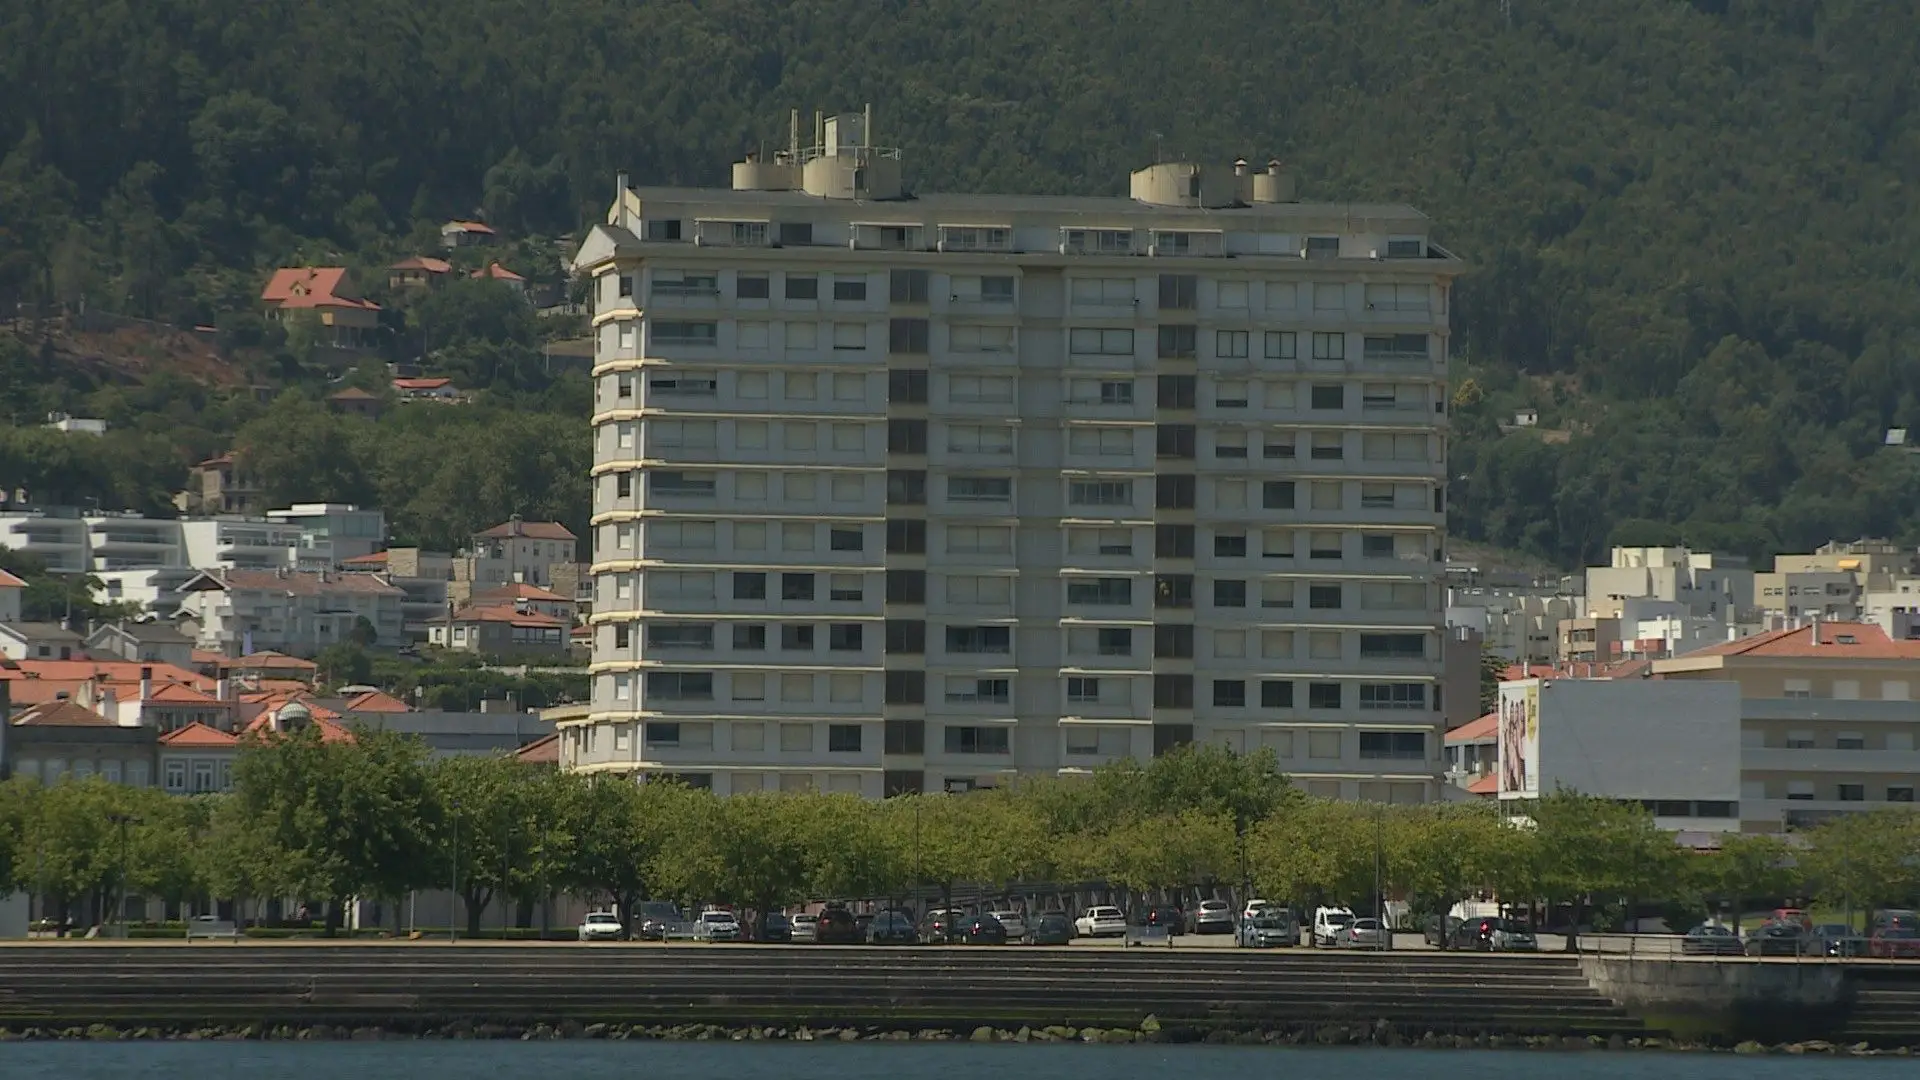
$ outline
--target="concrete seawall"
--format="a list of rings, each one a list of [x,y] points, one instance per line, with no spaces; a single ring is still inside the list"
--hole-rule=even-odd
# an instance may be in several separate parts
[[[401,1032],[497,1033],[544,1023],[576,1031],[590,1027],[861,1028],[869,1032],[970,1031],[978,1027],[1154,1030],[1161,1037],[1187,1039],[1254,1033],[1296,1041],[1416,1041],[1426,1036],[1632,1039],[1653,1036],[1712,1042],[1825,1040],[1920,1045],[1920,965],[1626,960],[1604,957],[1204,950],[762,948],[750,946],[524,946],[428,944],[147,945],[67,943],[0,948],[0,1026],[15,1032],[109,1025],[120,1030],[370,1028]]]

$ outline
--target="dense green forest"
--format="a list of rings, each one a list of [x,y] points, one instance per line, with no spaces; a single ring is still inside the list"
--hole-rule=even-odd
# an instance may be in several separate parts
[[[1475,265],[1455,304],[1454,528],[1462,535],[1569,564],[1598,555],[1611,538],[1672,538],[1759,555],[1868,532],[1919,540],[1920,461],[1882,445],[1887,427],[1920,427],[1920,285],[1908,262],[1920,239],[1920,130],[1911,107],[1920,79],[1920,10],[1895,0],[1625,0],[1602,5],[1526,0],[1106,0],[1036,4],[999,0],[549,0],[350,0],[294,7],[228,0],[141,4],[44,0],[0,17],[0,294],[31,311],[78,304],[184,324],[210,323],[271,353],[286,347],[240,317],[270,266],[338,257],[362,269],[420,249],[440,219],[479,212],[514,237],[566,233],[606,205],[617,168],[644,182],[716,183],[741,149],[783,136],[787,108],[877,106],[883,141],[904,145],[917,190],[1123,192],[1128,169],[1161,156],[1286,158],[1310,199],[1407,199],[1432,214],[1440,239]],[[543,417],[534,406],[554,391],[526,341],[491,341],[429,362],[472,364],[522,424],[565,428],[551,461],[585,457],[579,412]],[[391,439],[435,439],[447,456],[481,456],[455,440],[504,437],[487,421],[395,436],[334,422],[313,440],[355,449],[323,495],[386,491]],[[136,497],[205,445],[121,449],[139,461],[108,487]],[[138,433],[157,441],[203,431],[215,442],[258,415],[250,404],[192,406],[194,423]],[[0,367],[84,402],[98,387],[62,383],[27,351]],[[1524,406],[1566,442],[1495,427]],[[410,349],[415,313],[404,313],[388,348]],[[0,440],[0,486],[21,464]],[[556,498],[583,499],[584,488],[556,475]],[[289,382],[303,378],[298,355],[280,363]]]

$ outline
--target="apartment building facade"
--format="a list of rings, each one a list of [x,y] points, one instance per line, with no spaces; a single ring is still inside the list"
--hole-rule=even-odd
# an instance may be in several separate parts
[[[1312,794],[1399,801],[1437,799],[1440,768],[1447,309],[1460,262],[1430,241],[1428,219],[1406,206],[1298,203],[1278,166],[1161,164],[1132,175],[1132,198],[903,196],[898,151],[873,145],[869,116],[816,117],[814,145],[782,154],[735,164],[733,189],[628,189],[583,242],[574,266],[594,280],[593,705],[560,739],[564,767],[678,776],[723,792],[814,788],[870,795],[991,787],[1018,771],[1066,774],[1195,742],[1273,751]]]
[[[1920,700],[1913,699],[1920,682],[1920,641],[1894,640],[1874,624],[1818,621],[1704,648],[1689,654],[1652,662],[1653,675],[1663,680],[1730,680],[1739,684],[1741,701],[1740,768],[1740,817],[1743,831],[1773,832],[1813,825],[1831,815],[1912,803],[1920,778]]]

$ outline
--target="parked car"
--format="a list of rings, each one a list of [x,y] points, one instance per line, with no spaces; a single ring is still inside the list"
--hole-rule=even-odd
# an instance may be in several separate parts
[[[1192,932],[1197,935],[1232,934],[1235,929],[1235,919],[1230,905],[1221,900],[1204,900],[1197,907],[1193,915]]]
[[[689,936],[690,930],[684,915],[674,903],[663,901],[644,901],[638,905],[635,916],[638,923],[637,936],[644,940],[661,941]]]
[[[801,913],[791,916],[790,921],[790,942],[795,943],[815,943],[818,917],[811,913]]]
[[[1911,958],[1920,957],[1920,931],[1890,927],[1883,927],[1875,932],[1869,940],[1869,954],[1878,958]]]
[[[1870,931],[1889,927],[1904,930],[1920,930],[1920,913],[1904,909],[1883,909],[1873,913],[1869,927]]]
[[[1110,937],[1124,937],[1127,932],[1127,920],[1119,908],[1111,906],[1094,906],[1089,908],[1074,922],[1077,935],[1091,938]]]
[[[864,935],[853,913],[844,906],[829,905],[818,912],[814,933],[814,943],[824,945],[838,945],[859,944],[864,941]]]
[[[1337,947],[1339,937],[1346,928],[1354,922],[1354,915],[1350,909],[1342,907],[1320,907],[1315,910],[1312,928],[1312,946],[1320,948]]]
[[[1389,933],[1376,918],[1361,918],[1353,920],[1343,927],[1336,939],[1336,947],[1363,950],[1384,950],[1390,947]]]
[[[860,939],[864,941],[867,931],[875,916],[871,913],[860,913],[855,915],[855,927]]]
[[[901,912],[888,910],[876,914],[867,927],[865,940],[872,945],[920,945],[920,935],[910,918]]]
[[[1426,918],[1423,923],[1423,941],[1430,947],[1439,948],[1446,944],[1448,938],[1462,921],[1452,916],[1433,915]]]
[[[1511,919],[1490,917],[1468,922],[1474,933],[1474,949],[1492,952],[1537,951],[1537,940],[1529,925]]]
[[[1746,954],[1752,956],[1790,956],[1801,955],[1808,951],[1809,937],[1805,927],[1797,922],[1770,921],[1751,931],[1745,943]]]
[[[1727,927],[1717,924],[1701,924],[1688,931],[1681,939],[1681,952],[1687,955],[1744,955],[1745,945],[1737,934]]]
[[[1241,912],[1241,920],[1245,920],[1251,918],[1263,909],[1279,906],[1275,902],[1263,899],[1256,898],[1247,900]]]
[[[616,914],[604,911],[587,913],[578,928],[578,940],[582,942],[619,940],[625,936],[625,928]]]
[[[960,925],[968,918],[962,911],[954,909],[933,909],[928,911],[919,925],[920,938],[924,944],[952,944],[959,940]]]
[[[789,943],[793,940],[791,921],[781,912],[767,912],[762,917],[757,940],[770,943]]]
[[[1141,917],[1139,926],[1150,928],[1164,928],[1168,937],[1179,936],[1185,932],[1187,924],[1186,914],[1179,907],[1166,906],[1154,906],[1147,909]]]
[[[962,944],[977,945],[1005,945],[1008,941],[1007,931],[1003,925],[990,914],[980,914],[967,919],[959,927],[958,941]]]
[[[1075,935],[1072,923],[1063,912],[1049,912],[1041,915],[1029,925],[1025,939],[1029,944],[1042,945],[1068,945]]]
[[[1769,921],[1773,922],[1797,924],[1805,931],[1811,931],[1813,924],[1810,914],[1803,909],[1791,908],[1782,908],[1774,910]]]
[[[742,940],[743,936],[741,926],[732,912],[724,909],[711,908],[702,912],[694,927],[694,935],[696,939],[712,942],[734,942]]]
[[[1808,951],[1812,954],[1838,958],[1861,957],[1870,955],[1870,938],[1856,932],[1850,925],[1829,923],[1815,926],[1808,942]]]
[[[1238,930],[1236,942],[1241,947],[1257,948],[1292,947],[1299,942],[1299,928],[1290,911],[1276,908],[1265,908],[1242,920]]]
[[[1001,910],[987,913],[1000,922],[1010,939],[1020,939],[1026,936],[1028,928],[1023,913],[1012,910]]]

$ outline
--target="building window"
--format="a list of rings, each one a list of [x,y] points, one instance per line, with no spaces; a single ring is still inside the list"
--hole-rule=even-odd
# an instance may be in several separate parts
[[[946,632],[946,647],[948,652],[958,654],[1010,654],[1012,629],[1005,626],[972,626],[968,627],[947,627]]]
[[[925,672],[917,670],[887,670],[884,677],[884,703],[889,704],[925,704]]]
[[[1190,325],[1161,325],[1157,331],[1157,356],[1162,359],[1191,359],[1197,355],[1197,327]]]
[[[1339,333],[1315,332],[1312,336],[1313,360],[1344,360],[1345,334]]]
[[[1068,502],[1073,505],[1090,506],[1124,506],[1132,504],[1131,485],[1130,481],[1070,481]]]
[[[1338,683],[1317,682],[1308,684],[1308,708],[1313,709],[1341,709],[1343,699],[1342,684]]]
[[[767,274],[748,274],[742,273],[736,279],[736,298],[741,299],[767,299],[770,295],[770,280]]]
[[[1162,609],[1188,609],[1193,607],[1193,575],[1185,574],[1160,574],[1155,576],[1155,607]]]
[[[645,690],[649,699],[669,701],[710,701],[713,697],[713,675],[706,672],[655,672],[646,673]]]
[[[185,793],[187,789],[187,767],[186,762],[178,760],[168,760],[163,767],[163,788],[170,793]]]
[[[1215,533],[1213,540],[1213,552],[1216,557],[1227,558],[1245,557],[1248,551],[1246,533]]]
[[[921,318],[896,318],[889,321],[889,352],[894,355],[923,355],[929,352],[929,321]]]
[[[1886,801],[1900,803],[1914,803],[1914,788],[1910,785],[1897,785],[1886,788]]]
[[[889,469],[887,473],[887,502],[891,505],[924,505],[926,501],[926,483],[927,473],[923,470],[907,470]]]
[[[736,624],[732,629],[732,648],[737,651],[764,651],[767,646],[767,627],[763,624]]]
[[[860,651],[863,647],[863,625],[856,623],[829,623],[829,651]]]
[[[1154,626],[1154,650],[1153,654],[1155,658],[1189,659],[1194,656],[1194,627],[1190,624],[1163,624]]]
[[[1098,628],[1096,635],[1096,653],[1102,656],[1131,656],[1131,630],[1126,628]]]
[[[1261,708],[1292,708],[1294,704],[1294,684],[1290,681],[1267,680],[1261,682]]]
[[[1212,704],[1217,707],[1244,707],[1246,703],[1246,693],[1245,682],[1241,680],[1214,680],[1212,686]]]
[[[1325,585],[1309,585],[1309,609],[1336,610],[1342,608],[1342,586],[1337,584]]]
[[[815,588],[814,575],[810,573],[790,573],[781,574],[782,599],[789,601],[812,601],[815,597]]]
[[[1131,589],[1132,579],[1123,577],[1104,577],[1100,578],[1080,578],[1070,579],[1067,586],[1067,600],[1069,604],[1090,605],[1109,605],[1120,606],[1132,604]]]
[[[889,301],[895,303],[927,303],[930,277],[926,270],[896,270],[889,271]],[[905,247],[905,231],[903,228],[900,247]]]
[[[1310,407],[1315,410],[1339,410],[1344,408],[1344,386],[1340,384],[1315,384],[1310,389]]]
[[[862,751],[863,727],[858,724],[829,724],[828,729],[828,751],[834,753],[857,753]]]
[[[1067,699],[1069,703],[1082,704],[1099,702],[1099,682],[1098,678],[1070,677],[1067,681]]]
[[[1184,674],[1157,674],[1153,676],[1154,707],[1170,709],[1191,709],[1193,705],[1193,676]]]
[[[1291,481],[1270,481],[1262,483],[1262,504],[1265,509],[1273,509],[1290,510],[1295,509],[1295,483]]]
[[[1007,728],[982,726],[967,727],[961,726],[946,726],[943,731],[945,752],[951,754],[1006,755],[1009,751],[1009,736]]]
[[[1359,707],[1363,709],[1386,710],[1424,710],[1427,706],[1425,685],[1417,683],[1362,683],[1360,687]]]
[[[885,598],[887,603],[912,604],[925,604],[926,574],[921,570],[887,570],[885,574],[886,588]]]
[[[1360,637],[1360,655],[1362,659],[1400,659],[1421,660],[1426,658],[1426,636],[1419,633],[1362,633]]]
[[[1297,358],[1297,334],[1291,331],[1267,331],[1264,336],[1264,358],[1278,360],[1292,360]]]
[[[1424,732],[1371,732],[1363,731],[1358,733],[1360,758],[1421,761],[1426,759],[1426,737]]]
[[[814,627],[810,624],[787,624],[780,627],[781,650],[813,652],[815,645]]]
[[[1216,356],[1222,358],[1246,358],[1249,354],[1249,333],[1245,331],[1223,331],[1216,331]]]
[[[1247,583],[1243,580],[1215,580],[1213,584],[1213,606],[1217,608],[1245,608],[1247,599]]]
[[[1164,310],[1192,310],[1197,308],[1198,275],[1162,274],[1158,280],[1159,307]]]

